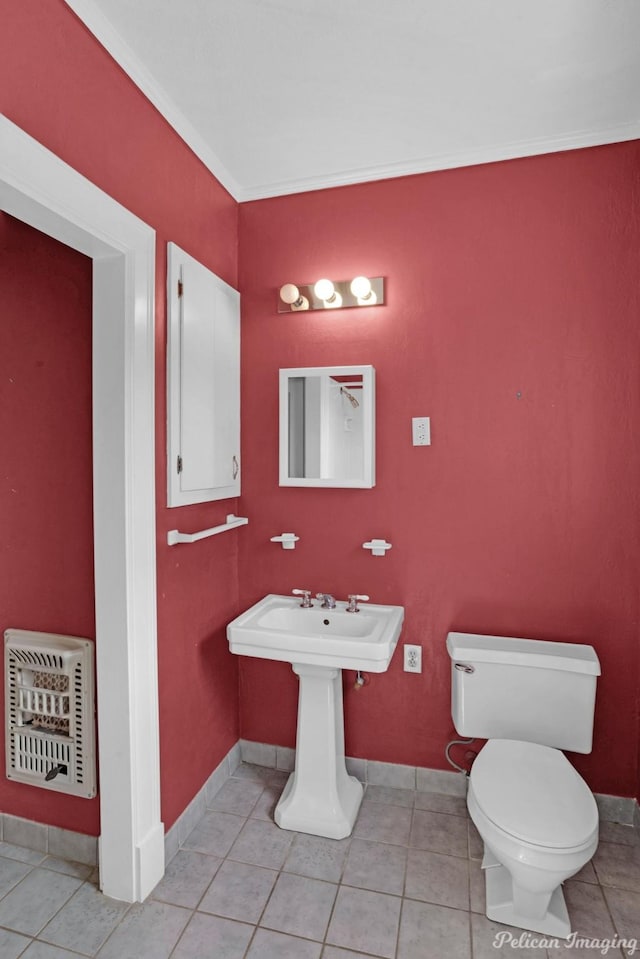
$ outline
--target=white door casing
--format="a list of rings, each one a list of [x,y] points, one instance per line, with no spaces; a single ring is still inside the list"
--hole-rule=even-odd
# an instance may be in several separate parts
[[[7,119],[0,114],[0,206],[2,210],[93,259],[93,464],[96,645],[101,832],[99,844],[100,884],[105,895],[131,902],[145,899],[164,873],[164,830],[160,815],[159,735],[157,659],[155,518],[154,383],[154,313],[155,231]]]

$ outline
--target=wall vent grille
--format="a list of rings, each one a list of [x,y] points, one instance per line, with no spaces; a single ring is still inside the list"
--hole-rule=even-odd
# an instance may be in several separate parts
[[[13,629],[5,631],[6,774],[8,779],[88,798],[96,795],[96,782],[94,692],[94,644],[88,639]]]

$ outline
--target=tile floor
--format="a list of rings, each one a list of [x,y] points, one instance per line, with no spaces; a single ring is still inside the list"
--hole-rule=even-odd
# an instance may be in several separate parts
[[[603,823],[596,858],[564,887],[575,930],[586,943],[547,949],[519,939],[520,931],[489,922],[485,916],[480,840],[466,813],[463,798],[369,785],[352,836],[339,842],[281,830],[273,822],[273,810],[288,774],[243,763],[216,796],[167,869],[165,877],[145,903],[128,906],[100,895],[94,870],[0,842],[0,959],[79,959],[319,959],[489,959],[506,956],[540,959],[633,955],[611,942],[640,938],[640,835],[631,826]]]

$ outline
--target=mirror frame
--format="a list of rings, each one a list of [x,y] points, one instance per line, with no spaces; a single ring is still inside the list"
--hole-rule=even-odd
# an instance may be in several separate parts
[[[375,484],[375,368],[370,365],[355,366],[292,368],[280,369],[279,374],[279,485],[286,487],[336,488],[373,488]],[[363,467],[363,477],[358,479],[312,478],[289,477],[288,383],[291,378],[310,376],[319,376],[324,374],[338,376],[362,375],[362,409],[364,460]]]

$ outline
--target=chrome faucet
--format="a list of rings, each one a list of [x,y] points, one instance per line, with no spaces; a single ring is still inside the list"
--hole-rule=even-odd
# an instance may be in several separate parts
[[[336,601],[334,597],[330,594],[326,593],[317,593],[315,598],[322,599],[321,608],[328,609],[336,609]]]

